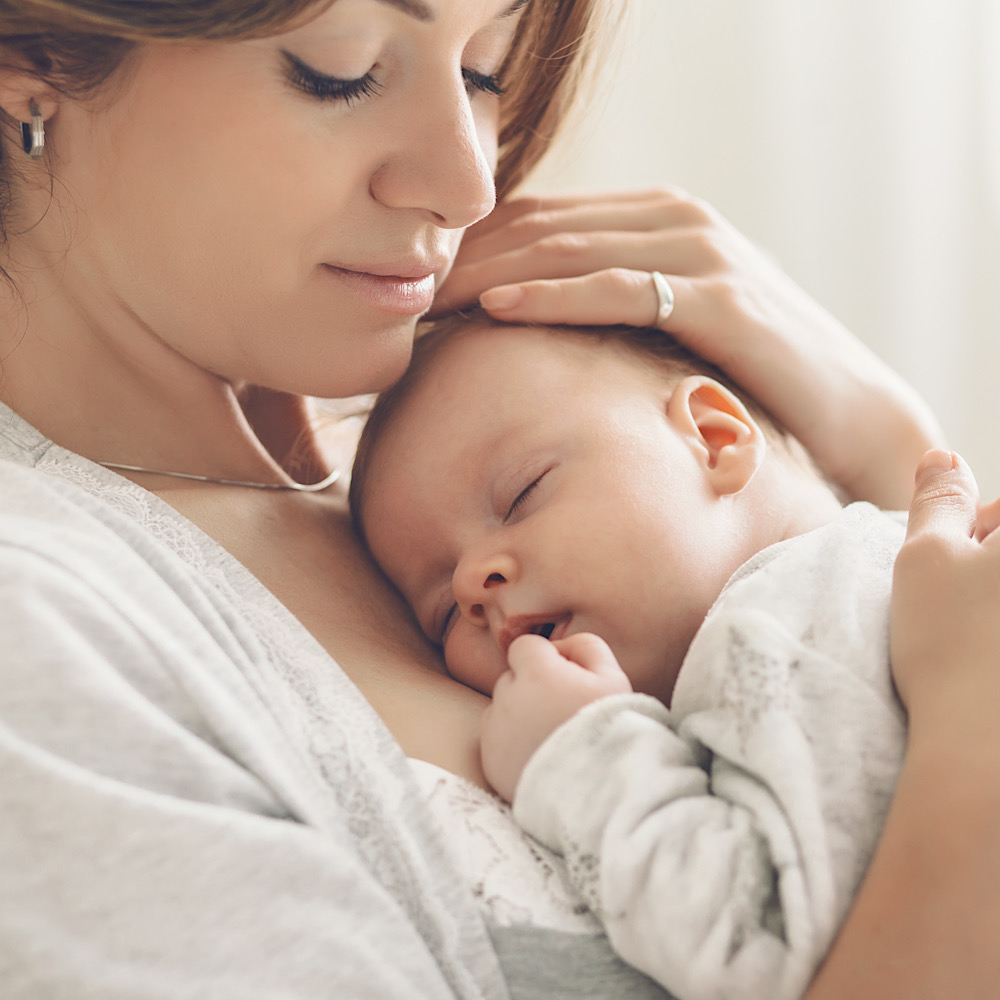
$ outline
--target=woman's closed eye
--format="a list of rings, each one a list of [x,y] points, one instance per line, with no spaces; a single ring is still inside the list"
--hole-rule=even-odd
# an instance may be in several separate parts
[[[472,95],[477,92],[498,96],[502,95],[504,91],[497,74],[486,74],[470,69],[462,68],[462,76],[465,81],[467,91]]]
[[[360,100],[378,95],[382,91],[382,86],[371,71],[358,78],[343,78],[321,73],[288,51],[282,53],[286,62],[286,74],[291,85],[301,92],[322,101],[340,101],[350,106]],[[505,93],[497,75],[484,73],[463,67],[462,74],[466,89],[470,96],[481,93],[497,96]]]
[[[291,85],[305,94],[323,101],[341,101],[349,106],[359,100],[377,95],[381,90],[381,86],[370,71],[361,77],[350,79],[341,78],[321,73],[313,68],[291,53],[286,51],[283,55],[286,62],[286,75]]]

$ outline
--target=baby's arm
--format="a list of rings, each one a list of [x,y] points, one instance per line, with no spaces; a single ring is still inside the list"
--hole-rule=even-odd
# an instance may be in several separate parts
[[[602,922],[617,953],[683,999],[762,996],[776,999],[800,996],[828,944],[845,907],[845,867],[854,870],[858,849],[853,841],[846,864],[843,844],[834,863],[812,760],[813,749],[795,713],[778,708],[756,717],[761,702],[737,697],[728,704],[689,716],[683,725],[658,701],[629,691],[609,651],[597,637],[576,637],[588,654],[586,670],[561,653],[582,659],[579,649],[533,637],[522,638],[486,721],[484,762],[487,775],[513,798],[514,817],[533,837],[565,856],[571,882]],[[751,738],[748,757],[739,747],[753,730],[766,739]],[[788,648],[787,664],[802,664],[797,649]]]
[[[682,1000],[759,997],[782,1000],[798,997],[805,988],[831,932],[816,914],[830,913],[830,882],[823,867],[800,855],[798,838],[767,787],[737,769],[713,767],[710,753],[671,730],[669,714],[660,702],[643,695],[626,694],[595,700],[558,729],[526,764],[513,804],[515,819],[534,837],[563,855],[572,885],[603,924],[614,950]]]
[[[710,753],[673,732],[667,709],[655,699],[635,694],[607,644],[596,635],[582,634],[554,642],[535,635],[520,636],[509,648],[509,670],[498,681],[482,723],[483,772],[503,797],[514,802],[515,819],[539,840],[565,856],[571,881],[604,925],[613,947],[620,955],[683,999],[755,996],[763,988],[773,1000],[796,996],[804,989],[816,960],[816,937],[794,836],[765,789],[751,806],[733,803],[725,791],[711,787]],[[770,823],[766,837],[757,829],[761,811]],[[784,883],[780,899],[777,888],[779,871]]]

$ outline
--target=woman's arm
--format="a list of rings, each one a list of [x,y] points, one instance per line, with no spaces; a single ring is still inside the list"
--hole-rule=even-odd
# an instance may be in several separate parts
[[[681,192],[665,190],[601,196],[522,198],[504,204],[466,235],[456,266],[442,290],[436,309],[454,308],[478,298],[496,318],[518,322],[649,325],[656,312],[656,297],[648,271],[655,269],[667,275],[676,295],[669,330],[683,343],[725,370],[809,448],[825,474],[855,499],[867,499],[885,507],[904,507],[909,503],[914,468],[923,452],[942,443],[943,436],[930,410],[911,387],[802,290],[777,265],[708,206]]]
[[[992,533],[981,542],[976,538],[977,488],[968,467],[957,457],[935,451],[921,463],[906,542],[897,561],[892,621],[893,670],[899,691],[910,713],[910,732],[905,765],[880,844],[848,920],[809,992],[806,1000],[903,996],[910,1000],[947,997],[994,998],[1000,987],[1000,806],[1000,603],[1000,537]],[[979,533],[996,525],[995,508],[987,508]]]
[[[913,736],[883,835],[858,897],[827,958],[806,995],[806,1000],[883,1000],[887,997],[927,1000],[960,997],[964,1000],[993,1000],[1000,986],[1000,828],[1000,738],[984,739],[974,747],[962,739],[961,726],[950,725],[937,732],[927,726]],[[991,695],[994,711],[998,699]]]

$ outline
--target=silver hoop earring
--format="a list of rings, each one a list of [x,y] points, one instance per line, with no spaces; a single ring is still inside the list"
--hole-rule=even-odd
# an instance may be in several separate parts
[[[25,154],[32,159],[42,158],[44,152],[45,138],[44,120],[37,102],[32,99],[29,104],[29,109],[31,116],[30,122],[21,122],[22,138],[22,143]]]

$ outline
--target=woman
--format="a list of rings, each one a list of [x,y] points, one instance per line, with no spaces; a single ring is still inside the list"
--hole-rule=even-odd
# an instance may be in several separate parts
[[[0,962],[7,996],[643,996],[652,987],[614,962],[598,940],[515,925],[487,930],[417,792],[405,756],[418,757],[481,783],[475,749],[482,698],[450,680],[358,547],[308,421],[302,396],[338,397],[382,388],[405,366],[416,321],[451,268],[463,231],[491,213],[495,186],[505,195],[539,157],[569,98],[597,0],[285,0],[134,3],[130,0],[24,0],[0,4],[3,211],[0,551],[2,814],[3,929]],[[658,303],[648,270],[667,271],[676,290],[675,329],[770,403],[852,495],[903,503],[900,474],[938,433],[900,383],[706,208],[681,195],[656,194],[508,205],[477,228],[437,300],[442,308],[479,296],[502,318],[648,322]],[[823,974],[835,991],[865,950],[849,938],[884,901],[876,868],[865,902]],[[800,398],[786,376],[804,365],[822,375],[823,399]],[[885,445],[886,463],[863,461],[853,444],[865,434]],[[922,795],[900,792],[901,829],[917,837],[905,809]]]

